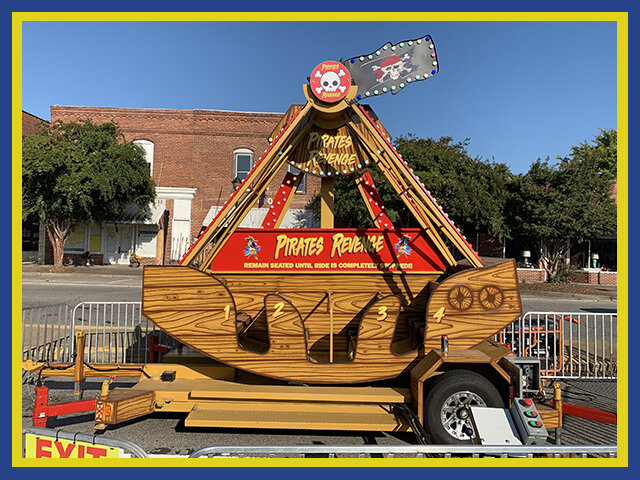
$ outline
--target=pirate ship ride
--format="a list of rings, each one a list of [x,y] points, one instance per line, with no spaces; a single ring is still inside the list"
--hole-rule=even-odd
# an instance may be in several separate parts
[[[387,44],[375,52],[341,62],[328,61],[317,65],[303,89],[307,104],[291,106],[274,131],[268,149],[177,266],[146,266],[143,274],[143,312],[150,320],[177,340],[209,357],[236,368],[264,376],[308,383],[357,383],[392,378],[406,372],[446,337],[455,349],[473,348],[512,322],[522,313],[514,261],[483,268],[480,258],[391,143],[388,133],[370,108],[358,101],[388,92],[396,93],[409,84],[438,74],[434,42],[429,36],[395,45]],[[279,229],[303,174],[321,176],[321,229]],[[340,176],[352,177],[373,220],[374,228],[333,229],[334,179]],[[420,228],[395,228],[387,214],[368,169],[378,169],[415,218]],[[260,229],[239,229],[241,222],[279,173],[285,176]],[[300,174],[285,173],[288,165],[295,166]],[[453,255],[456,251],[467,261],[460,265]]]

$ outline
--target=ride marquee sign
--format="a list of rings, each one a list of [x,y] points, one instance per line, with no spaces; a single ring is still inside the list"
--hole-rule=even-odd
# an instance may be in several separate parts
[[[371,229],[280,229],[276,231],[256,229],[237,229],[213,261],[211,267],[214,272],[270,271],[279,272],[361,272],[384,271],[407,272],[437,272],[446,270],[445,260],[421,229],[399,229],[393,230]]]

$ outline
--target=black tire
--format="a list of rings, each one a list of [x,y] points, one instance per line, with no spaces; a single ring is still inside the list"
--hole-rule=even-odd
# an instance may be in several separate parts
[[[424,427],[436,444],[471,444],[473,439],[464,432],[471,432],[471,422],[467,406],[482,406],[500,408],[504,408],[504,403],[500,394],[494,385],[481,375],[467,370],[451,370],[436,377],[427,388],[427,393],[424,405]]]

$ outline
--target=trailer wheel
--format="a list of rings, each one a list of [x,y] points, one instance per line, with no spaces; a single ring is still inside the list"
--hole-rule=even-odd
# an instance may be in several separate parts
[[[466,370],[451,370],[436,377],[431,384],[425,399],[424,420],[426,430],[436,444],[471,444],[473,433],[469,409],[473,406],[480,406],[504,408],[504,403],[496,387],[484,377],[474,372]]]

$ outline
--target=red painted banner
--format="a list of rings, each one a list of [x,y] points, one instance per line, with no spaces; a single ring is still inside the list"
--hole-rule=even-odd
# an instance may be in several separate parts
[[[237,229],[213,261],[211,267],[214,272],[268,271],[273,272],[367,272],[383,271],[406,272],[437,272],[446,270],[445,260],[421,229],[398,229],[394,230],[370,229],[279,229],[275,230],[257,229]]]

